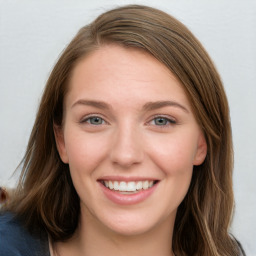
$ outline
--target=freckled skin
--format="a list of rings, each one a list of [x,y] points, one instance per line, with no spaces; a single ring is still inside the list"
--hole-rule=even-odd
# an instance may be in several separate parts
[[[193,115],[190,104],[180,83],[168,69],[154,58],[146,53],[135,49],[129,49],[114,45],[110,45],[102,47],[78,63],[74,70],[70,83],[70,89],[65,100],[65,113],[63,129],[56,131],[56,140],[62,161],[69,164],[73,182],[81,201],[81,223],[80,230],[85,230],[112,235],[133,236],[138,235],[142,236],[152,230],[160,237],[167,234],[171,236],[177,208],[186,194],[190,184],[193,169],[193,165],[200,165],[204,160],[207,148],[204,137]],[[157,188],[146,200],[137,204],[125,206],[116,204],[107,198],[102,191],[97,180],[104,176],[147,177],[160,181]],[[146,103],[158,101],[174,101],[183,106],[188,111],[176,106],[167,106],[147,111],[143,107]],[[104,109],[84,104],[74,104],[81,99],[106,103],[110,108]],[[162,125],[156,123],[156,116],[160,116],[170,120],[174,120],[175,124],[167,122]],[[100,124],[92,124],[91,116],[97,116],[101,118]]]

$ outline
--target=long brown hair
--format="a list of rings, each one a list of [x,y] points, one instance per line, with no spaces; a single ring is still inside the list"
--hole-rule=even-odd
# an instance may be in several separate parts
[[[176,255],[197,255],[232,256],[239,255],[238,245],[228,232],[234,205],[232,185],[233,155],[229,108],[221,80],[210,58],[200,43],[184,25],[171,16],[159,10],[144,6],[130,5],[109,11],[99,16],[95,21],[81,29],[62,54],[55,66],[46,85],[22,165],[22,172],[16,195],[8,207],[19,216],[24,218],[30,228],[40,227],[46,230],[53,241],[64,240],[72,236],[78,224],[80,210],[79,199],[71,180],[68,165],[64,164],[59,157],[55,142],[53,126],[62,124],[63,106],[64,98],[68,90],[68,83],[72,70],[79,60],[102,45],[110,43],[120,44],[126,47],[136,47],[149,53],[166,65],[173,74],[180,80],[192,105],[193,111],[199,125],[204,132],[207,143],[208,150],[206,158],[202,165],[194,167],[193,175],[189,191],[178,209],[173,236],[173,250]]]

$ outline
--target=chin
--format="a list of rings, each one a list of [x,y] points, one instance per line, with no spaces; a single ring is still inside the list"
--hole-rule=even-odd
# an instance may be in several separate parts
[[[148,225],[142,225],[144,224],[137,225],[133,223],[129,225],[129,223],[125,224],[127,225],[115,225],[109,226],[109,227],[113,233],[115,233],[120,236],[138,236],[143,235],[149,232],[154,229],[154,226]]]
[[[159,216],[155,215],[151,212],[146,214],[142,212],[142,209],[138,210],[142,213],[135,212],[132,214],[129,210],[123,214],[107,216],[105,214],[104,219],[101,219],[101,223],[110,230],[114,233],[121,236],[137,236],[149,234],[152,230],[154,234],[157,229],[164,227],[166,228],[166,225],[169,225],[171,230],[171,226],[175,218],[176,210],[172,217],[171,215],[165,216]]]

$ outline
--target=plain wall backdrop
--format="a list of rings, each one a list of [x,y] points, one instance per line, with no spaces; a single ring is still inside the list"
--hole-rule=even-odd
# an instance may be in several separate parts
[[[256,223],[255,219],[256,213],[256,117],[256,11],[256,0],[250,0],[153,0],[149,1],[79,0],[42,0],[38,1],[28,0],[0,0],[0,165],[0,184],[14,186],[18,175],[11,176],[23,156],[35,116],[42,91],[50,72],[60,53],[76,33],[79,28],[91,21],[98,15],[106,10],[125,4],[135,3],[149,5],[163,10],[174,16],[187,25],[203,44],[215,63],[224,83],[230,106],[233,133],[235,157],[234,186],[236,205],[232,231],[245,248],[248,256],[256,256]]]

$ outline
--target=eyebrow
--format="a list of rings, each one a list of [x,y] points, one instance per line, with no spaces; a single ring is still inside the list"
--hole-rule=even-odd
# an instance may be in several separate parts
[[[72,108],[78,105],[83,105],[95,107],[101,109],[109,109],[111,108],[110,105],[104,102],[100,101],[88,100],[83,99],[76,101],[72,106]]]
[[[157,109],[170,106],[179,108],[184,111],[184,112],[189,113],[189,111],[186,107],[179,103],[175,101],[157,101],[155,102],[150,102],[146,103],[143,107],[143,110],[147,111],[151,111]]]
[[[165,107],[172,106],[170,107],[175,107],[179,108],[184,111],[184,112],[189,113],[189,111],[186,107],[179,103],[175,101],[157,101],[155,102],[149,102],[144,105],[142,109],[144,110],[142,111],[150,111]],[[96,108],[108,110],[112,108],[109,104],[102,101],[89,100],[83,99],[81,99],[77,101],[72,105],[72,108],[78,105],[82,105],[96,107]]]

